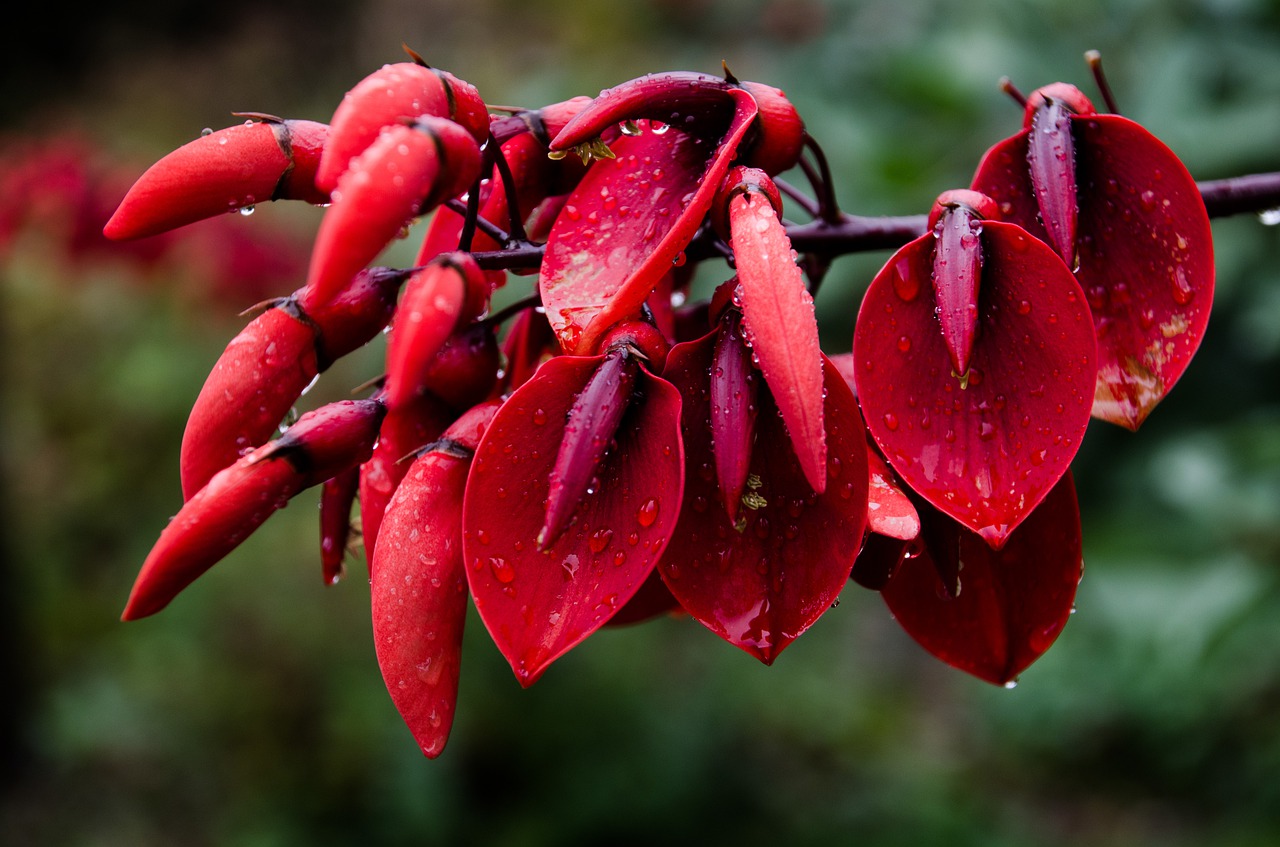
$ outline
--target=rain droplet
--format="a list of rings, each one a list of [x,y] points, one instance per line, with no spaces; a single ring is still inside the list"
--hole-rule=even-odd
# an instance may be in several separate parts
[[[637,521],[643,527],[651,527],[656,520],[658,512],[658,504],[655,498],[650,498],[640,507],[637,513]]]

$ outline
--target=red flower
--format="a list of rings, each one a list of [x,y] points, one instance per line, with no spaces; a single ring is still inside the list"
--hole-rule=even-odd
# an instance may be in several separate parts
[[[1098,341],[1098,371],[1093,415],[1135,431],[1182,375],[1203,338],[1212,302],[1214,282],[1213,248],[1208,215],[1195,182],[1177,156],[1141,126],[1119,115],[1099,115],[1078,88],[1060,83],[1038,89],[1027,101],[1023,131],[990,148],[977,168],[972,187],[997,201],[1001,219],[1017,224],[1052,245],[1072,269],[1088,297]]]

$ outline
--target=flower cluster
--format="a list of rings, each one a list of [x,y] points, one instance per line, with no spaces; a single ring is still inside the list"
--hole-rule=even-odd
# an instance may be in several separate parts
[[[1024,97],[1024,129],[988,150],[970,186],[942,192],[928,215],[906,219],[889,238],[899,248],[867,287],[849,352],[822,352],[812,294],[835,256],[867,246],[854,218],[838,211],[822,153],[783,91],[729,75],[664,72],[538,109],[490,108],[472,85],[412,57],[373,72],[346,95],[327,124],[260,115],[195,140],[154,164],[131,189],[104,230],[113,239],[134,239],[274,199],[326,205],[303,286],[264,304],[215,365],[191,412],[180,454],[184,503],[143,564],[123,617],[153,615],[304,488],[321,487],[321,552],[327,581],[341,575],[355,501],[370,572],[375,649],[392,699],[427,756],[440,754],[453,724],[464,622],[471,603],[523,686],[601,627],[682,614],[767,664],[829,609],[850,580],[880,592],[902,627],[940,659],[995,684],[1008,684],[1052,644],[1068,619],[1083,563],[1079,513],[1069,467],[1092,416],[1135,430],[1183,373],[1203,336],[1214,289],[1210,221],[1198,186],[1172,152],[1130,119],[1098,112],[1077,88],[1055,83]],[[386,367],[365,398],[315,408],[272,438],[315,376],[387,328]],[[424,214],[431,220],[413,268],[369,267],[388,244]],[[724,281],[707,300],[689,297],[693,268],[706,262],[725,264]],[[491,313],[493,291],[537,274],[536,290]],[[806,177],[816,199],[777,176],[795,168]],[[813,219],[802,226],[784,218],[784,197]]]

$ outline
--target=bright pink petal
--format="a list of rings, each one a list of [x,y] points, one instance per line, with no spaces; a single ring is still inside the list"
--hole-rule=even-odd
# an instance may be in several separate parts
[[[1098,342],[1098,373],[1093,416],[1136,430],[1184,372],[1202,340],[1210,314],[1214,285],[1213,247],[1209,219],[1193,179],[1176,155],[1141,126],[1115,114],[1074,118],[1079,209],[1077,241],[1078,277],[1092,310]],[[972,186],[1000,202],[1003,219],[1020,224],[1038,238],[1049,238],[1039,221],[1026,165],[1027,137],[1025,131],[995,146],[984,156]]]
[[[1009,684],[1053,644],[1070,616],[1083,565],[1079,515],[1074,487],[1068,473],[998,551],[992,550],[983,539],[931,508],[922,512],[925,544],[900,564],[881,592],[895,618],[916,641],[942,661],[994,684]]]
[[[712,632],[768,664],[830,607],[847,581],[865,529],[868,479],[866,433],[852,394],[832,367],[825,367],[825,424],[829,451],[825,492],[817,495],[788,447],[785,427],[768,391],[761,391],[756,443],[751,462],[751,476],[736,523],[723,510],[712,461],[708,388],[712,375],[714,334],[697,341],[678,345],[670,353],[664,374],[679,388],[684,401],[683,435],[686,449],[686,494],[680,521],[658,569],[682,607]]]
[[[604,357],[561,357],[545,362],[536,375],[506,400],[480,445],[468,480],[464,508],[464,552],[470,586],[481,618],[522,685],[530,686],[553,661],[585,639],[631,599],[651,572],[674,527],[683,489],[683,455],[679,433],[680,398],[671,385],[640,370],[636,393],[597,471],[598,483],[591,486],[563,534],[543,551],[535,542],[543,525],[550,478],[575,394],[583,388]]]
[[[893,256],[869,286],[859,314],[853,344],[858,394],[869,428],[888,461],[907,484],[928,501],[999,547],[1067,470],[1088,425],[1095,371],[1095,343],[1088,309],[1079,286],[1053,250],[1010,223],[985,222],[983,231],[984,261],[977,329],[969,373],[963,379],[955,376],[930,293],[934,237],[930,234],[910,243]]]

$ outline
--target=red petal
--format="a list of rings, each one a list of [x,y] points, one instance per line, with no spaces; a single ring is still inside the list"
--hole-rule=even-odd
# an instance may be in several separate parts
[[[368,458],[383,412],[383,405],[375,401],[344,401],[324,406],[301,417],[281,438],[256,450],[214,475],[208,484],[187,501],[163,531],[141,568],[123,614],[124,621],[140,618],[159,612],[183,589],[229,553],[298,492],[320,484]]]
[[[432,395],[420,395],[402,407],[389,407],[380,429],[377,443],[370,458],[360,466],[359,489],[361,524],[367,564],[372,566],[384,512],[397,487],[409,469],[413,452],[437,439],[456,416]]]
[[[351,511],[356,497],[359,480],[359,468],[352,467],[325,482],[322,488],[320,508],[321,556],[324,581],[329,585],[336,584],[344,574],[344,565],[351,528]]]
[[[1087,427],[1095,372],[1095,341],[1083,292],[1053,250],[1012,224],[987,221],[982,236],[985,257],[978,324],[969,373],[964,381],[955,377],[927,282],[931,275],[934,238],[929,234],[901,248],[871,283],[859,312],[853,345],[859,398],[870,430],[890,464],[917,493],[998,547],[1065,473]]]
[[[1056,485],[1040,505],[1012,535],[1001,551],[992,550],[981,538],[933,509],[922,510],[925,543],[919,554],[902,562],[881,593],[895,618],[916,641],[942,661],[994,684],[1009,684],[1054,643],[1070,615],[1083,566],[1079,515],[1074,488],[1069,473]]]
[[[106,236],[117,241],[148,236],[231,211],[284,197],[295,197],[313,202],[325,202],[325,195],[305,185],[305,180],[283,182],[293,163],[289,142],[295,127],[309,143],[319,135],[323,144],[325,125],[307,121],[268,122],[262,121],[229,127],[201,137],[173,151],[154,164],[133,185],[103,230]]]
[[[826,477],[826,446],[824,434],[822,389],[823,377],[814,305],[799,267],[795,263],[790,243],[774,209],[762,195],[746,192],[735,195],[730,204],[732,240],[741,292],[743,318],[748,340],[784,421],[797,458],[815,492],[822,493]]]
[[[739,108],[718,146],[675,129],[620,137],[612,146],[616,159],[596,161],[568,198],[550,234],[540,272],[540,289],[547,316],[565,352],[589,354],[608,327],[637,313],[643,303],[698,230],[739,144],[755,115],[754,102],[744,90],[730,92]]]
[[[447,453],[432,451],[417,458],[388,506],[373,561],[371,589],[374,644],[384,680],[394,704],[426,756],[434,758],[443,750],[453,724],[457,696],[463,632],[468,604],[467,581],[462,558],[461,531],[462,496],[470,461]]]
[[[825,492],[816,495],[790,449],[784,448],[785,426],[767,391],[761,391],[757,444],[750,461],[753,480],[736,527],[722,508],[712,461],[708,388],[712,375],[714,334],[677,346],[671,351],[665,373],[680,390],[684,402],[682,430],[686,449],[686,497],[676,530],[658,569],[682,607],[717,635],[768,664],[830,607],[847,581],[865,529],[868,479],[866,433],[852,393],[832,367],[825,367],[826,407],[824,416],[829,452]]]
[[[1074,118],[1079,209],[1077,248],[1079,266],[1076,275],[1089,300],[1098,340],[1098,374],[1093,416],[1135,430],[1182,375],[1203,338],[1213,298],[1214,278],[1212,237],[1209,220],[1194,180],[1172,151],[1136,123],[1114,114]],[[1025,131],[995,146],[984,156],[972,186],[1000,202],[1003,219],[1018,223],[1038,237],[1049,238],[1039,221],[1026,166],[1027,138]]]
[[[603,357],[560,357],[549,361],[504,403],[480,445],[468,480],[464,508],[464,553],[470,585],[482,620],[523,686],[532,685],[549,664],[586,638],[629,601],[649,575],[674,526],[683,488],[683,454],[679,435],[680,399],[671,385],[640,370],[636,395],[597,471],[599,482],[579,506],[569,527],[546,551],[538,550],[535,540],[543,525],[549,480],[575,393],[583,388]]]
[[[317,233],[307,277],[307,287],[313,290],[315,301],[323,303],[337,296],[361,269],[376,257],[416,215],[425,212],[443,186],[458,182],[469,183],[479,173],[479,151],[465,130],[448,120],[424,118],[422,125],[387,127],[341,176]]]

